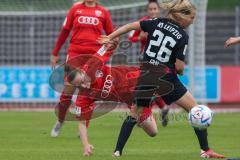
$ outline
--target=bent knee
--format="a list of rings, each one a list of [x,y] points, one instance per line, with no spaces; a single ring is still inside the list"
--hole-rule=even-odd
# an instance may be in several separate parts
[[[154,137],[157,136],[158,132],[159,131],[156,131],[152,132],[148,134],[150,137]]]

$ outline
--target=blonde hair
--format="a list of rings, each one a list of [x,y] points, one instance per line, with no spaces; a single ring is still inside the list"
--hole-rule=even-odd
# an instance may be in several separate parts
[[[160,6],[161,8],[167,11],[167,16],[170,18],[175,20],[176,16],[178,18],[180,18],[184,19],[190,15],[191,15],[192,12],[196,11],[196,8],[192,2],[189,1],[191,0],[173,0],[170,2],[161,3]]]

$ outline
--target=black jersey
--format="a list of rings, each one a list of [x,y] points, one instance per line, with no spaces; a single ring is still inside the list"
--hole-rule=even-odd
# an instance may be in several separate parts
[[[156,18],[154,19],[141,21],[140,24],[141,28],[143,31],[148,33],[148,39],[145,47],[144,54],[144,58],[143,60],[154,65],[163,64],[171,68],[175,68],[174,65],[175,67],[176,58],[181,60],[184,61],[186,49],[187,49],[188,41],[188,36],[181,26],[169,19],[163,18]]]

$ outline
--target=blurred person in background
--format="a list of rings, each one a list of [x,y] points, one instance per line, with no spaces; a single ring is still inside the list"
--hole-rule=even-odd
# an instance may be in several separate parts
[[[97,0],[84,0],[76,3],[72,6],[68,12],[59,35],[56,42],[51,54],[51,64],[54,69],[59,59],[58,54],[62,46],[71,32],[70,38],[70,42],[68,46],[68,51],[66,61],[83,54],[93,54],[97,52],[101,46],[96,40],[104,31],[107,35],[113,32],[114,28],[112,22],[109,11],[100,5]],[[61,94],[59,103],[56,106],[58,110],[58,118],[51,132],[51,137],[57,137],[64,122],[66,114],[72,101],[72,96],[77,88],[69,84],[65,76],[64,81],[64,88]],[[83,154],[86,155],[92,154],[91,153],[93,146],[89,144],[87,137],[86,138],[87,132],[86,128],[87,122],[82,120],[79,124],[80,136],[83,146]],[[112,54],[112,50],[114,45],[109,45],[109,54]],[[82,97],[81,101],[88,101],[87,97]],[[67,70],[67,67],[64,69]]]

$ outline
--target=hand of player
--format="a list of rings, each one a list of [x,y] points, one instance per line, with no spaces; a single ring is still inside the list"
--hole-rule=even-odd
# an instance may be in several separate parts
[[[139,40],[142,41],[143,40],[147,40],[148,33],[141,31],[139,36]]]
[[[102,44],[106,44],[110,43],[110,39],[109,36],[103,35],[101,35],[97,40],[98,43],[104,45]]]
[[[57,56],[51,55],[51,61],[52,69],[55,69],[57,63],[59,59],[59,57]]]
[[[240,37],[231,37],[226,41],[224,46],[226,47],[224,48],[231,46],[229,45],[233,45],[239,43],[240,43]]]
[[[83,155],[86,156],[90,156],[92,153],[94,148],[93,145],[89,144],[85,146],[84,147]]]
[[[111,50],[109,51],[116,49],[118,45],[119,41],[119,38],[116,38],[114,39],[108,42],[110,43],[106,44],[107,50]]]

